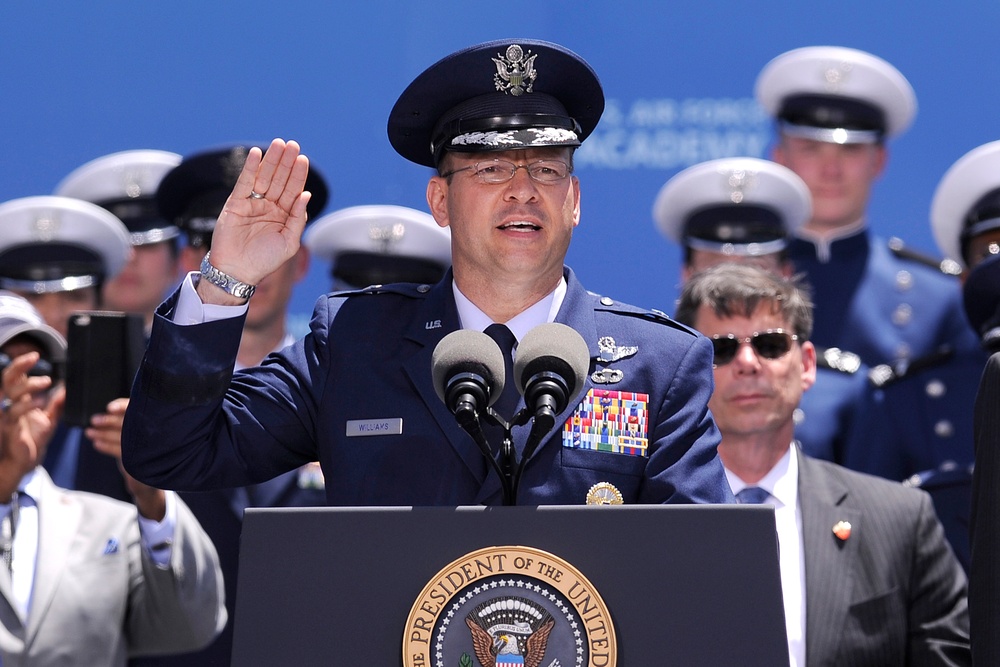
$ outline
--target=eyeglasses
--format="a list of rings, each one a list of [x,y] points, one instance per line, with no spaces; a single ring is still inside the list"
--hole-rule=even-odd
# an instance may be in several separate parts
[[[442,177],[447,178],[459,172],[471,170],[480,181],[489,184],[500,184],[508,182],[513,179],[518,169],[525,169],[531,179],[539,183],[552,184],[559,182],[567,178],[571,172],[571,168],[567,163],[560,160],[541,160],[524,165],[520,165],[505,160],[496,159],[480,162],[444,173]]]
[[[717,334],[712,337],[712,342],[714,350],[714,359],[713,366],[716,367],[728,364],[735,358],[741,344],[746,343],[750,344],[759,358],[771,360],[777,359],[788,353],[791,348],[792,342],[798,340],[798,335],[786,333],[783,329],[778,328],[754,333],[747,337],[738,337],[733,334]]]

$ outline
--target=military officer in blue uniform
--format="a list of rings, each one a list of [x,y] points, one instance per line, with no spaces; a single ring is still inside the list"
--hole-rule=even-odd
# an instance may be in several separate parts
[[[788,249],[796,270],[805,273],[812,288],[815,307],[814,343],[823,347],[836,347],[856,353],[867,366],[914,360],[936,352],[942,345],[973,345],[962,311],[958,283],[953,277],[910,257],[910,253],[891,248],[888,242],[872,233],[866,214],[871,189],[887,163],[886,140],[901,135],[912,123],[917,106],[915,93],[905,77],[891,64],[869,53],[843,47],[819,46],[792,50],[776,57],[759,74],[755,89],[757,100],[776,121],[777,138],[772,157],[801,176],[812,192],[813,213]]]
[[[805,183],[792,170],[771,161],[747,157],[735,157],[707,161],[688,168],[673,176],[661,189],[654,205],[653,215],[659,229],[666,237],[681,246],[683,251],[682,279],[686,282],[695,273],[723,262],[749,263],[785,277],[791,277],[794,271],[785,251],[792,236],[809,218],[811,211],[811,196]],[[869,395],[866,371],[857,355],[835,348],[817,348],[817,373],[813,391],[805,392],[795,412],[795,438],[802,450],[813,457],[839,462],[850,438],[857,437],[856,416],[863,412]]]
[[[123,439],[127,469],[143,480],[169,480],[172,488],[203,489],[259,482],[318,458],[323,468],[330,505],[450,505],[502,503],[502,480],[436,393],[431,376],[432,352],[448,332],[504,324],[518,340],[537,325],[555,320],[578,331],[588,348],[590,361],[582,402],[567,404],[524,465],[518,504],[580,504],[614,490],[623,502],[732,502],[716,448],[720,437],[706,405],[712,391],[711,346],[705,338],[659,314],[587,292],[564,262],[571,236],[580,221],[580,183],[572,173],[573,150],[592,132],[604,108],[603,92],[597,76],[583,59],[561,46],[533,39],[510,39],[476,45],[446,57],[419,75],[400,96],[388,119],[389,140],[398,153],[419,165],[436,169],[427,186],[428,207],[438,224],[452,229],[452,268],[438,284],[397,284],[319,298],[308,335],[255,368],[231,373],[243,313],[256,283],[295,251],[306,220],[308,161],[296,143],[275,139],[264,155],[253,149],[214,229],[211,252],[202,265],[160,309],[126,417]],[[645,412],[629,453],[602,450],[572,436],[574,414],[607,399]],[[513,428],[513,437],[522,452],[528,425]],[[597,434],[606,423],[594,416],[584,426]]]
[[[959,286],[950,263],[937,263],[905,248],[898,240],[885,241],[872,233],[866,215],[871,188],[887,162],[886,140],[900,135],[910,126],[916,111],[916,97],[909,83],[896,68],[874,55],[852,49],[825,46],[796,49],[776,57],[761,71],[756,84],[757,99],[776,120],[778,138],[772,156],[801,176],[813,194],[813,214],[789,248],[789,257],[812,286],[816,314],[814,337],[816,345],[851,350],[871,369],[872,399],[863,438],[854,440],[841,461],[848,467],[899,481],[943,462],[946,457],[961,465],[970,449],[964,431],[971,422],[972,402],[965,394],[968,355],[978,355],[978,341],[965,321]],[[894,400],[886,394],[904,395],[903,387],[889,388],[906,374],[922,378],[905,383],[907,400]]]
[[[389,205],[361,205],[344,208],[325,215],[310,224],[303,235],[302,242],[313,256],[329,261],[333,290],[358,289],[373,285],[401,282],[437,283],[451,265],[451,241],[449,228],[439,226],[428,213],[403,206]]]

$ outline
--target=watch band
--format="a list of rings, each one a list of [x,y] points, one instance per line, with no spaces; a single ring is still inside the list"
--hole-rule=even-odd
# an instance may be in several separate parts
[[[249,299],[255,292],[256,286],[242,282],[231,276],[219,270],[210,263],[210,250],[203,259],[200,268],[200,273],[204,279],[233,296],[242,299]]]

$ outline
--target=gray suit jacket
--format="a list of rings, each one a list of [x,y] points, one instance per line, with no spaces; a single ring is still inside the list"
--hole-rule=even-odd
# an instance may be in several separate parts
[[[124,666],[129,655],[190,650],[206,645],[222,628],[226,619],[223,583],[214,546],[183,502],[177,499],[177,519],[170,565],[166,569],[155,566],[141,545],[136,506],[93,494],[65,490],[55,486],[42,468],[35,470],[42,477],[43,491],[36,500],[39,519],[39,545],[29,618],[23,619],[12,602],[9,576],[0,576],[0,651],[4,667],[44,665]]]
[[[806,624],[806,654],[808,667],[971,665],[966,577],[947,542],[928,493],[804,456],[799,457],[799,499],[802,516],[807,599]],[[841,542],[832,529],[840,521],[851,522],[850,536]]]
[[[975,406],[975,465],[973,477],[973,497],[970,582],[970,609],[973,632],[973,650],[976,665],[1000,665],[1000,353],[995,353],[990,358],[980,383]]]

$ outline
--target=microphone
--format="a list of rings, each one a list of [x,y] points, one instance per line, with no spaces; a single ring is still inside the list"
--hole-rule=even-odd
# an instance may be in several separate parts
[[[479,416],[500,397],[505,381],[505,362],[503,354],[495,341],[483,332],[459,329],[449,334],[440,341],[433,352],[431,366],[433,386],[438,396],[456,417],[458,423],[472,438],[501,481],[504,504],[512,504],[512,483],[510,477],[504,473],[494,456],[482,428]]]
[[[453,332],[444,337],[435,348],[432,357],[432,378],[436,393],[449,409],[459,420],[473,418],[478,419],[478,415],[495,402],[504,388],[505,364],[502,352],[492,338],[482,332],[462,329]]]
[[[559,323],[545,323],[534,328],[526,334],[518,346],[517,358],[514,365],[514,377],[518,391],[525,397],[527,409],[533,413],[534,421],[532,430],[539,429],[543,434],[554,426],[556,417],[584,387],[590,364],[589,348],[579,333],[570,327]]]

